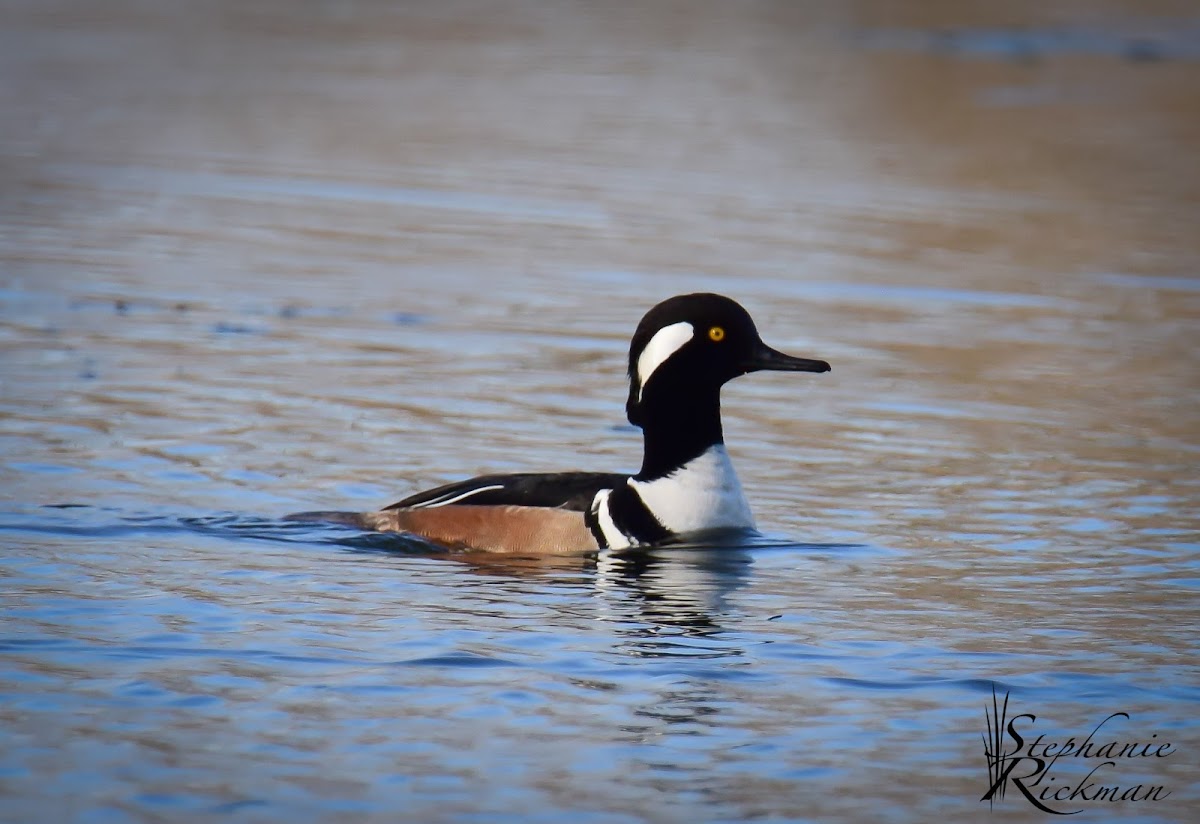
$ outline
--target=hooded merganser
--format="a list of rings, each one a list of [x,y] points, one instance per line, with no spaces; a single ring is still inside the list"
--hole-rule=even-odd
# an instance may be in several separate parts
[[[628,369],[630,388],[626,409],[628,420],[644,432],[644,458],[637,475],[585,472],[503,474],[481,476],[419,493],[375,512],[308,512],[289,516],[289,520],[330,521],[377,531],[398,531],[417,535],[442,545],[488,551],[566,554],[671,542],[698,533],[755,529],[752,514],[723,443],[719,390],[729,380],[757,370],[829,372],[826,361],[788,356],[764,344],[747,310],[729,298],[708,292],[673,297],[656,305],[641,320],[631,342]]]

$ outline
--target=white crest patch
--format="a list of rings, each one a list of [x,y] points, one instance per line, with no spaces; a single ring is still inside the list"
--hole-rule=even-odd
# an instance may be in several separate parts
[[[660,523],[675,534],[683,534],[714,529],[755,529],[753,516],[726,450],[722,444],[717,444],[665,477],[649,481],[637,481],[631,478],[628,482]]]
[[[692,339],[694,332],[693,324],[683,321],[663,327],[655,333],[639,355],[637,363],[638,397],[639,402],[644,388],[656,369],[660,366],[672,355]]]

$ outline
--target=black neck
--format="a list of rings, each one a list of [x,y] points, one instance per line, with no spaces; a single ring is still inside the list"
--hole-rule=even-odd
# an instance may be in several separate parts
[[[644,436],[644,454],[642,467],[636,478],[641,481],[662,477],[677,469],[715,445],[724,443],[720,411],[719,386],[703,391],[671,392],[669,387],[652,388],[655,394],[644,397],[639,407],[639,420]]]

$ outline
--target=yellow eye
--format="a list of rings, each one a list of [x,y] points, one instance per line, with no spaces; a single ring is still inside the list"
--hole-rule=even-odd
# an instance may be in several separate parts
[[[725,330],[720,326],[714,326],[709,329],[708,334],[711,341],[718,342],[722,341],[725,337]]]

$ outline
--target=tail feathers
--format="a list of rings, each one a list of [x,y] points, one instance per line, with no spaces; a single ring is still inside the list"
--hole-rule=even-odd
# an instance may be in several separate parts
[[[293,522],[335,524],[367,530],[376,530],[381,529],[379,513],[373,512],[327,511],[306,511],[287,515],[283,520]]]

